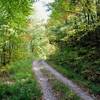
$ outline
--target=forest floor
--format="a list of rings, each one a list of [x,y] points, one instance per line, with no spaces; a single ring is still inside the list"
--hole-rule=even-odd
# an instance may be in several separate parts
[[[91,94],[87,93],[89,92],[85,90],[85,91],[81,88],[75,83],[70,80],[66,77],[65,77],[61,74],[58,72],[44,61],[42,60],[40,61],[34,61],[33,64],[33,70],[36,76],[37,80],[39,83],[41,87],[41,89],[43,93],[43,100],[94,100],[96,99],[89,95]]]

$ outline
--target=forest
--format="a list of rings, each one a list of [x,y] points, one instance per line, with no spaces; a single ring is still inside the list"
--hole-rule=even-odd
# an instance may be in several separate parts
[[[0,100],[58,100],[100,100],[100,0],[41,0],[0,0]],[[49,84],[51,88],[49,92],[53,94],[54,98],[48,99],[50,98],[45,96],[45,86]],[[56,72],[60,75],[64,77],[65,80],[70,79],[71,83],[65,83],[59,80],[62,79],[57,78],[55,74]],[[83,97],[77,92],[77,86],[84,95]],[[39,82],[39,74],[44,80],[47,79],[45,83],[41,78]],[[75,84],[76,88],[75,90],[70,84],[72,84]],[[45,11],[41,10],[44,6],[47,7]],[[45,13],[49,12],[46,19]],[[52,70],[47,70],[50,69],[55,70],[54,74]],[[87,94],[91,98],[87,99]],[[43,66],[49,66],[47,69]],[[39,9],[42,12],[38,12]],[[45,85],[40,85],[43,83]],[[85,94],[86,91],[86,96]]]

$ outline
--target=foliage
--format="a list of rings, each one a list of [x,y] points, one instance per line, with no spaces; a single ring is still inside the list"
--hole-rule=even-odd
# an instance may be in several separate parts
[[[27,100],[31,100],[29,99],[34,100],[39,100],[40,99],[39,96],[41,96],[40,90],[37,88],[37,84],[36,83],[33,79],[29,79],[29,80],[24,81],[26,82],[18,82],[12,85],[2,84],[0,84],[0,99],[3,100],[3,99],[8,100],[23,100],[21,99]]]
[[[42,25],[37,25],[39,26],[34,26],[36,27],[32,32],[32,39],[31,43],[32,47],[31,45],[32,49],[32,50],[34,57],[34,59],[45,59],[48,52],[47,48],[46,47],[48,46],[49,42],[45,32],[45,27]]]
[[[51,54],[48,58],[49,60],[53,60],[57,65],[65,66],[69,65],[69,66],[72,71],[72,72],[77,73],[90,82],[94,82],[92,83],[97,85],[95,86],[94,84],[92,90],[98,94],[100,92],[96,92],[96,89],[94,89],[100,82],[100,69],[99,67],[100,63],[99,58],[100,60],[100,55],[99,51],[100,51],[99,47],[100,41],[100,33],[99,35],[100,29],[100,14],[99,10],[100,6],[100,2],[97,0],[55,0],[55,2],[51,4],[50,5],[50,6],[52,10],[51,19],[50,18],[47,27],[48,28],[47,30],[49,38],[50,44],[54,46],[57,48],[54,54],[53,55]],[[66,72],[68,69],[68,67],[66,67]]]
[[[22,60],[18,60],[18,61],[12,63],[5,68],[9,69],[6,71],[8,71],[8,75],[5,77],[0,77],[1,78],[0,87],[0,98],[1,100],[5,99],[10,100],[22,100],[20,99],[28,100],[32,99],[33,100],[39,100],[41,96],[41,93],[36,81],[34,77],[31,69],[32,65],[31,66],[32,62],[32,58],[29,57]],[[2,79],[3,78],[5,79]]]
[[[100,29],[100,1],[98,0],[56,0],[53,3],[49,4],[50,8],[52,11],[50,18],[47,25],[42,24],[44,23],[40,23],[35,19],[29,19],[29,15],[31,14],[32,7],[32,4],[33,0],[0,0],[0,55],[0,67],[8,66],[7,64],[11,65],[12,66],[8,67],[7,72],[10,71],[7,74],[7,78],[14,81],[15,82],[12,86],[4,85],[10,90],[6,90],[1,84],[1,93],[4,93],[5,96],[8,96],[9,94],[14,96],[14,100],[18,99],[22,96],[21,100],[24,96],[28,96],[24,99],[29,99],[29,96],[33,96],[32,93],[36,88],[32,86],[32,84],[36,85],[35,84],[31,79],[32,79],[32,75],[30,71],[31,67],[29,66],[32,62],[33,61],[28,61],[24,59],[24,57],[26,58],[32,55],[33,52],[34,59],[44,59],[49,58],[47,59],[52,60],[57,64],[63,66],[69,65],[68,66],[70,67],[66,67],[63,69],[59,69],[62,71],[71,78],[76,78],[73,74],[77,75],[81,76],[83,80],[87,80],[90,84],[88,84],[92,91],[97,95],[100,91],[97,87],[100,82],[100,67],[99,69],[100,63]],[[30,95],[26,95],[26,87],[29,88],[30,91]],[[30,78],[29,79],[29,80],[24,82],[24,83],[20,81],[24,80],[22,79],[27,80],[26,77]],[[16,94],[17,86],[19,91],[20,94]],[[67,70],[68,69],[72,70],[69,74]],[[18,62],[14,63],[11,62],[18,60]],[[36,92],[36,96],[37,96],[39,92]],[[30,90],[31,87],[34,89]],[[17,59],[22,59],[21,61]],[[27,69],[27,74],[26,72]],[[15,94],[12,93],[14,92]],[[16,97],[18,96],[19,98]]]
[[[25,45],[26,46],[24,42],[22,41],[21,37],[20,33],[21,34],[25,33],[25,29],[24,29],[27,25],[27,18],[31,11],[31,1],[29,0],[0,0],[0,13],[1,11],[0,18],[0,66],[6,65],[8,63],[13,59],[16,59],[16,55],[20,52],[17,51],[20,51],[22,47],[23,44],[24,46],[23,45],[23,49]]]

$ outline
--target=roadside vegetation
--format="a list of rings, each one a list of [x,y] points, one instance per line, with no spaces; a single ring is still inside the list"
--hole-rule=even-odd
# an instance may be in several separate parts
[[[67,0],[69,1],[61,0],[56,0],[54,3],[50,4],[50,9],[52,9],[51,19],[49,19],[47,27],[48,28],[47,31],[49,39],[49,43],[55,48],[55,51],[48,57],[47,61],[50,61],[51,65],[54,64],[53,66],[60,72],[71,79],[76,81],[78,85],[79,84],[83,86],[81,87],[88,87],[89,92],[90,92],[96,95],[95,96],[99,97],[100,93],[100,51],[100,33],[100,2],[97,0]]]
[[[0,0],[0,100],[40,100],[41,96],[41,92],[38,86],[38,84],[34,76],[34,73],[32,73],[32,62],[33,58],[31,52],[31,48],[28,48],[28,44],[30,43],[31,39],[30,40],[30,35],[27,35],[28,33],[27,29],[28,25],[28,17],[31,13],[31,8],[32,4],[31,0]]]
[[[40,100],[41,98],[41,94],[42,96],[41,90],[40,90],[36,80],[32,71],[32,58],[28,58],[24,59],[14,62],[9,65],[6,66],[6,68],[2,68],[2,70],[0,70],[0,75],[1,73],[0,78],[0,99],[3,100],[23,100],[21,99],[28,100]]]

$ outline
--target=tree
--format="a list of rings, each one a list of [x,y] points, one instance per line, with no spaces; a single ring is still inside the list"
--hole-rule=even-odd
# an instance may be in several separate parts
[[[17,48],[18,50],[20,46],[19,45],[23,44],[21,43],[21,39],[20,34],[23,34],[24,33],[24,29],[27,25],[27,18],[31,11],[31,0],[0,0],[0,13],[1,11],[0,16],[0,56],[1,60],[0,63],[1,65],[5,65],[7,63],[11,60],[12,56],[14,57],[16,55],[15,52]]]
[[[100,4],[99,0],[55,0],[55,2],[51,4],[50,5],[50,6],[52,10],[51,19],[50,19],[47,27],[48,27],[49,40],[51,44],[55,46],[55,48],[57,47],[55,54],[50,56],[49,58],[52,59],[56,60],[54,61],[62,65],[68,64],[72,66],[72,70],[81,74],[81,75],[89,80],[94,81],[100,81],[100,79],[98,79],[98,70],[100,74],[100,72],[98,67],[100,64],[100,60],[99,62],[100,57],[97,55],[100,55],[99,51],[100,43],[100,16],[99,12]],[[96,63],[94,62],[98,62],[98,64]]]

